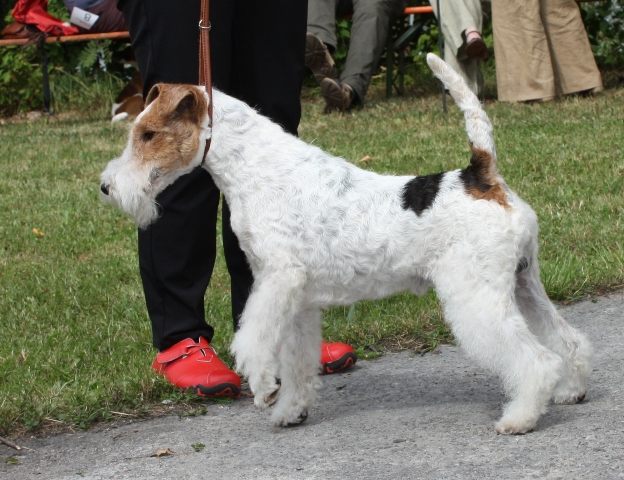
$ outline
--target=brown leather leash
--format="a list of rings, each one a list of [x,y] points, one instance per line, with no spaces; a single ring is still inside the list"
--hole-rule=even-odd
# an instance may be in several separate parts
[[[213,121],[212,80],[211,71],[210,52],[209,33],[211,26],[209,19],[209,0],[201,0],[201,9],[199,25],[199,85],[204,86],[209,97],[209,101],[208,112],[210,124],[210,128],[212,128]],[[206,142],[202,164],[204,163],[211,143],[211,137]]]

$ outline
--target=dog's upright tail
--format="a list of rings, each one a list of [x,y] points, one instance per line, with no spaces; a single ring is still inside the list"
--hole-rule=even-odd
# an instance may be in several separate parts
[[[442,81],[459,107],[464,113],[467,134],[471,143],[473,153],[470,162],[471,166],[462,171],[461,177],[468,193],[476,198],[496,201],[502,205],[507,206],[505,191],[501,185],[505,183],[497,173],[496,153],[491,123],[476,95],[471,91],[463,77],[455,71],[435,54],[429,53],[427,57],[427,61],[435,76]]]
[[[495,152],[494,141],[492,133],[492,126],[477,97],[470,89],[462,76],[455,71],[435,54],[429,53],[427,56],[427,61],[435,76],[441,80],[459,107],[464,112],[467,134],[472,144],[478,149],[489,153],[495,157]]]

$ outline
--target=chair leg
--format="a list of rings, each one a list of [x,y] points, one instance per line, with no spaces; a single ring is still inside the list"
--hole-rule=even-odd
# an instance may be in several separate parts
[[[391,21],[391,25],[389,29],[387,38],[386,47],[386,98],[392,98],[393,78],[394,56],[394,44],[392,40],[392,19]]]
[[[50,108],[51,99],[50,90],[48,69],[47,60],[47,53],[46,48],[45,37],[40,41],[40,46],[42,58],[42,65],[41,63],[43,82],[43,88],[44,110],[47,113],[51,113]]]
[[[399,84],[397,88],[398,93],[400,96],[404,95],[404,83],[405,61],[405,50],[401,49],[398,54],[398,82]]]
[[[437,4],[436,6],[438,14],[438,26],[439,24],[438,33],[438,41],[440,56],[440,58],[444,58],[444,45],[442,29],[442,23],[440,5],[440,0],[436,0]],[[441,89],[443,111],[446,115],[447,111],[446,96],[446,91],[443,83]]]

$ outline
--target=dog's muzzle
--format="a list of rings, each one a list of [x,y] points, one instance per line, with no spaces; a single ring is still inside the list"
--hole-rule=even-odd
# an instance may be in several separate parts
[[[103,184],[100,185],[100,189],[103,194],[108,195],[109,195],[109,185],[103,183]]]

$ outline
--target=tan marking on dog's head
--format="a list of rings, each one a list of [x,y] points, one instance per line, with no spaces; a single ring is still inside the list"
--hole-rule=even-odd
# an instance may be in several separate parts
[[[467,193],[477,199],[490,200],[494,200],[502,206],[508,209],[507,197],[505,191],[496,177],[496,169],[495,160],[491,153],[477,148],[471,145],[472,152],[471,165],[461,172],[460,177],[463,183]]]
[[[181,168],[187,167],[196,156],[199,150],[202,131],[202,121],[207,113],[207,101],[200,87],[190,85],[156,84],[150,91],[146,100],[146,110],[137,120],[133,126],[131,135],[134,157],[144,164],[154,168],[159,175],[164,175]]]

